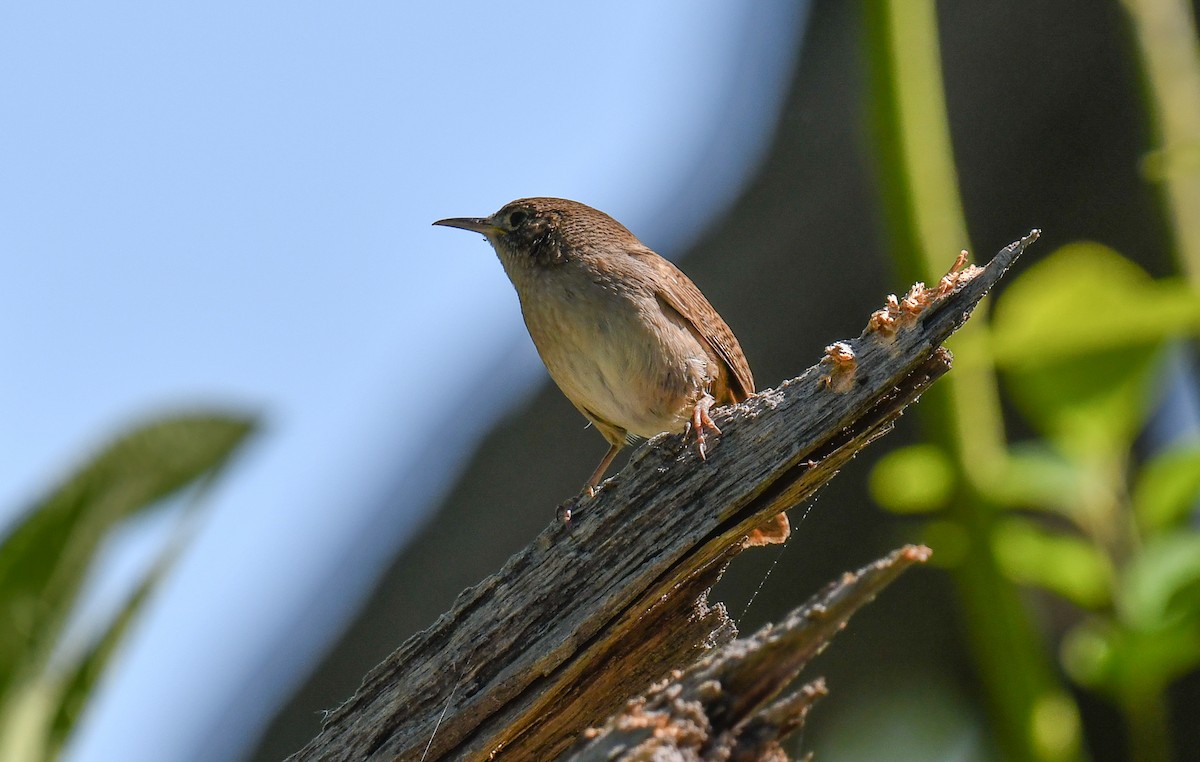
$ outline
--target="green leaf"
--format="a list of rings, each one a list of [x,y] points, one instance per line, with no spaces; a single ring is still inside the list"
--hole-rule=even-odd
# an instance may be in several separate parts
[[[1174,626],[1151,633],[1128,629],[1109,620],[1094,619],[1077,625],[1063,639],[1061,657],[1064,668],[1079,684],[1104,691],[1118,700],[1151,695],[1160,695],[1174,679],[1190,672],[1200,661],[1200,634],[1192,627]]]
[[[1019,583],[1037,586],[1054,592],[1085,608],[1097,609],[1110,601],[1113,574],[1107,558],[1094,546],[1079,536],[1052,532],[1026,519],[1013,517],[1000,522],[993,531],[993,551],[1002,569],[1009,578]]]
[[[0,696],[6,695],[21,673],[23,682],[44,665],[95,551],[109,530],[124,518],[156,504],[160,499],[222,466],[254,427],[247,418],[211,415],[188,415],[152,422],[115,440],[58,489],[27,512],[0,545]]]
[[[50,750],[50,727],[60,691],[58,686],[42,679],[24,679],[10,686],[0,713],[0,759],[24,762],[35,762],[55,759]]]
[[[1079,684],[1093,688],[1108,689],[1115,693],[1118,681],[1117,670],[1118,631],[1110,621],[1097,618],[1080,623],[1067,632],[1060,647],[1060,659],[1067,674]]]
[[[1180,278],[1153,280],[1145,271],[1110,248],[1094,242],[1077,242],[1060,247],[1012,281],[996,300],[991,348],[997,363],[1009,369],[1043,367],[1074,358],[1122,348],[1140,349],[1169,337],[1192,334],[1200,327],[1200,297]]]
[[[869,488],[873,498],[883,508],[901,514],[930,512],[945,506],[953,492],[955,484],[955,473],[949,459],[941,449],[934,445],[923,444],[904,447],[888,452],[876,463],[870,474]]]
[[[1194,333],[1200,325],[1200,298],[1182,280],[1151,280],[1143,270],[1105,246],[1087,242],[1065,245],[1022,274],[997,298],[990,344],[994,361],[1004,372],[1013,398],[1030,422],[1071,449],[1113,449],[1129,441],[1143,421],[1150,402],[1150,385],[1161,345],[1168,337]]]
[[[1200,625],[1200,532],[1183,528],[1148,542],[1135,557],[1125,573],[1118,603],[1118,610],[1124,623],[1133,629],[1145,631],[1161,630],[1182,622],[1194,627]]]
[[[114,617],[105,631],[82,653],[69,663],[53,665],[49,671],[53,686],[58,689],[58,702],[47,742],[53,756],[57,756],[70,731],[83,708],[95,682],[100,676],[123,636],[152,589],[156,586],[178,554],[180,546],[174,542],[139,584]]]
[[[1081,476],[1079,466],[1039,441],[1014,445],[1010,450],[999,477],[987,485],[988,498],[1008,507],[1035,508],[1070,513],[1081,497]]]
[[[1132,495],[1133,506],[1140,525],[1147,534],[1154,534],[1178,523],[1191,514],[1200,499],[1200,445],[1191,444],[1166,450],[1158,454],[1144,465],[1137,476]]]

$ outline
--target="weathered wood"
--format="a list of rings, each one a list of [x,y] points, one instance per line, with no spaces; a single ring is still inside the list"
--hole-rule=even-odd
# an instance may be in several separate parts
[[[925,547],[907,546],[852,574],[847,574],[789,614],[779,623],[766,625],[750,638],[736,640],[716,650],[686,670],[655,685],[644,695],[632,699],[599,729],[587,732],[569,762],[606,762],[614,759],[709,761],[787,759],[779,742],[802,725],[810,704],[826,692],[820,679],[767,706],[768,702],[790,685],[810,659],[822,651],[853,614],[910,566],[927,560],[931,552]]]
[[[934,289],[917,288],[874,315],[860,338],[830,346],[824,359],[802,375],[736,406],[713,411],[722,433],[704,461],[681,436],[659,435],[637,450],[624,470],[603,484],[595,498],[575,498],[562,506],[574,516],[570,524],[555,521],[499,571],[463,593],[429,629],[415,635],[367,675],[355,695],[326,718],[321,732],[291,760],[549,759],[567,750],[585,727],[599,724],[652,681],[691,664],[713,646],[730,641],[734,630],[721,605],[708,606],[703,595],[754,528],[810,496],[862,447],[887,431],[900,412],[949,367],[949,353],[939,347],[1036,235],[1036,231],[1000,252],[988,266],[950,274]]]

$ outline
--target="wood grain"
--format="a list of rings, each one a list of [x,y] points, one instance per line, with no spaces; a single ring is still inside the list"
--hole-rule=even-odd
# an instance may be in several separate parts
[[[658,435],[640,447],[622,471],[603,484],[594,499],[574,498],[564,505],[573,517],[569,525],[556,520],[493,575],[461,593],[448,612],[404,644],[367,675],[353,697],[328,715],[319,734],[290,760],[550,759],[568,750],[586,727],[599,725],[652,682],[692,664],[714,646],[729,643],[735,632],[721,604],[709,605],[704,595],[752,529],[810,496],[858,451],[887,431],[906,405],[949,368],[951,357],[941,346],[1038,233],[1034,233],[1002,250],[986,267],[972,269],[923,291],[893,318],[873,316],[864,332],[797,377],[735,406],[713,410],[722,433],[703,460],[677,435]]]

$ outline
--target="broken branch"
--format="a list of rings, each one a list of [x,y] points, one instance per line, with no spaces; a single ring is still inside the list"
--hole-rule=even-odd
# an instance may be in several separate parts
[[[601,724],[646,687],[732,640],[736,631],[720,603],[710,607],[705,594],[755,529],[811,496],[863,447],[888,431],[903,409],[949,368],[951,357],[940,345],[966,320],[972,309],[1037,235],[1035,231],[1001,251],[986,267],[955,268],[933,288],[914,287],[902,301],[892,297],[857,339],[837,343],[835,352],[803,374],[738,405],[712,411],[722,434],[704,461],[676,435],[657,435],[636,451],[623,471],[601,485],[594,498],[576,497],[561,507],[573,521],[552,523],[529,546],[512,556],[501,570],[461,594],[450,609],[426,630],[413,636],[365,677],[356,694],[327,717],[319,734],[291,760],[554,758],[570,748],[583,729]],[[787,704],[770,716],[785,724],[801,704]]]

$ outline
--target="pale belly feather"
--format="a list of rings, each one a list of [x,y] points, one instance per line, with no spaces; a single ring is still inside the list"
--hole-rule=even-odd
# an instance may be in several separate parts
[[[554,305],[523,303],[522,307],[528,329],[550,374],[562,391],[579,408],[636,436],[647,437],[665,431],[680,431],[685,427],[696,401],[706,392],[713,378],[710,358],[699,341],[675,315],[666,315],[654,297],[642,300],[637,309],[574,309],[587,295],[576,293],[573,300]],[[584,315],[599,316],[584,320]]]

